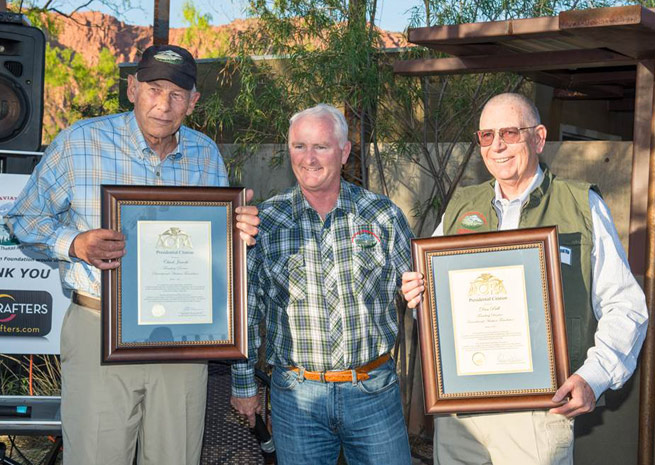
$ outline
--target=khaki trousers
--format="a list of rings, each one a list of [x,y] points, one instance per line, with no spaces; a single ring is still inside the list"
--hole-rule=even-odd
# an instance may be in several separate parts
[[[194,464],[199,464],[203,433],[207,379],[207,365],[203,363],[120,365],[100,366],[100,313],[72,303],[64,318],[61,336],[62,384],[62,419],[65,465],[132,465],[138,436],[138,465]]]
[[[521,412],[441,416],[435,417],[434,465],[573,465],[573,421],[559,415],[550,414],[545,411],[527,411]]]

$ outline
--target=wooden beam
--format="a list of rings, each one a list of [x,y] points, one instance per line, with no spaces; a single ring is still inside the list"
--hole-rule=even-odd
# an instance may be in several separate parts
[[[600,72],[587,68],[588,69],[571,70],[537,71],[522,72],[520,73],[530,80],[544,84],[557,89],[562,89],[572,91],[588,92],[593,88],[593,95],[601,95],[601,91],[604,89],[604,96],[610,99],[625,98],[631,97],[627,101],[633,110],[635,102],[631,99],[634,95],[634,86],[636,79],[636,71],[612,71],[604,70]]]
[[[651,323],[653,317],[655,249],[655,143],[653,137],[655,125],[654,114],[655,80],[655,60],[650,60],[637,63],[637,81],[635,101],[635,118],[634,122],[632,188],[630,221],[629,258],[633,273],[644,274],[644,287]],[[655,399],[655,327],[650,323],[641,353],[640,399],[639,422],[638,465],[652,465],[654,457]]]
[[[567,88],[568,84],[568,78],[562,78],[562,73],[555,73],[547,71],[537,71],[526,71],[519,73],[528,79],[532,81],[540,83],[553,88]]]
[[[559,29],[564,30],[590,28],[604,28],[614,26],[641,26],[655,31],[655,12],[640,5],[631,5],[627,6],[610,7],[580,10],[572,10],[559,13]]]
[[[636,70],[626,70],[622,71],[582,72],[571,73],[569,80],[571,86],[601,84],[608,83],[615,84],[619,83],[632,84],[636,81]]]
[[[154,0],[154,15],[153,38],[153,44],[158,45],[164,45],[169,43],[169,32],[170,28],[169,24],[170,12],[170,0]]]
[[[431,49],[454,56],[469,56],[492,55],[500,55],[508,53],[507,48],[498,44],[490,43],[478,43],[474,44],[449,44],[427,45]]]
[[[655,28],[655,11],[638,5],[566,11],[555,17],[534,18],[410,29],[408,33],[408,40],[413,43],[458,56],[470,56],[491,54],[502,55],[507,47],[522,52],[549,51],[568,49],[585,49],[604,48],[637,59],[648,59],[654,55],[655,49],[652,39]]]
[[[655,31],[655,12],[639,5],[631,5],[629,6],[601,8],[589,10],[575,10],[560,13],[560,28],[563,33],[585,40],[591,48],[606,48],[637,59],[647,59],[653,56],[653,43],[652,38]]]
[[[575,50],[529,53],[510,54],[503,56],[489,56],[459,57],[435,59],[410,60],[394,62],[394,73],[419,76],[428,75],[464,74],[486,72],[509,72],[538,71],[567,68],[567,67],[578,68],[630,65],[635,63],[635,59],[606,50],[595,49],[591,50]]]
[[[625,98],[620,100],[611,100],[608,107],[609,111],[622,112],[634,112],[635,107],[634,102],[634,98]]]
[[[559,28],[559,17],[540,17],[535,18],[490,22],[458,24],[460,25],[438,26],[409,29],[408,34],[409,42],[430,47],[441,42],[449,44],[459,44],[489,42],[536,35],[557,35]]]
[[[430,47],[436,47],[440,44],[452,45],[459,44],[476,44],[498,42],[516,39],[530,39],[554,37],[562,37],[560,32],[566,30],[569,34],[578,29],[589,29],[594,28],[605,29],[628,26],[632,29],[651,30],[655,31],[655,12],[639,5],[566,11],[561,13],[556,17],[542,17],[512,20],[417,28],[409,28],[408,33],[408,40],[413,43]],[[609,37],[610,41],[616,37]]]
[[[624,89],[620,86],[583,86],[575,88],[555,89],[554,98],[569,100],[599,100],[622,99],[624,96]]]

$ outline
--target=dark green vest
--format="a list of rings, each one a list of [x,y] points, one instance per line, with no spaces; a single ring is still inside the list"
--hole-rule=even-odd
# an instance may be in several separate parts
[[[570,265],[562,263],[561,267],[565,306],[567,335],[570,361],[572,372],[578,369],[586,358],[587,349],[594,345],[594,335],[598,324],[592,309],[590,290],[591,286],[591,253],[593,244],[591,211],[589,205],[589,190],[598,188],[587,183],[558,179],[543,163],[544,181],[530,195],[523,205],[518,228],[525,228],[558,225],[560,249],[565,253],[570,249]],[[482,184],[458,189],[448,205],[444,215],[443,225],[444,235],[450,235],[477,232],[494,231],[498,229],[498,218],[493,203],[495,197],[494,180]]]

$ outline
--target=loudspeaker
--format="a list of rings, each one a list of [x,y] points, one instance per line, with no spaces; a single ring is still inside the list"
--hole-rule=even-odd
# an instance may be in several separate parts
[[[0,22],[0,150],[38,151],[41,145],[41,134],[43,111],[43,85],[45,54],[45,37],[41,30],[25,25]]]

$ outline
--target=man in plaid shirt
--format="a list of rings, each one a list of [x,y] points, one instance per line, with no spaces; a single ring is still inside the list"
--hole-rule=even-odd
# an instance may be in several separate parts
[[[335,464],[341,447],[350,464],[410,464],[411,460],[394,362],[389,356],[398,331],[394,297],[399,287],[402,273],[410,269],[410,228],[402,212],[386,197],[372,193],[341,179],[340,172],[350,153],[351,145],[347,140],[348,128],[344,117],[335,107],[321,104],[294,115],[290,120],[289,147],[292,167],[298,184],[286,192],[261,203],[258,243],[248,254],[249,290],[249,360],[233,365],[232,405],[254,425],[254,414],[260,410],[253,374],[260,339],[258,329],[261,320],[265,319],[267,331],[267,361],[274,366],[271,391],[273,434],[279,464]]]

